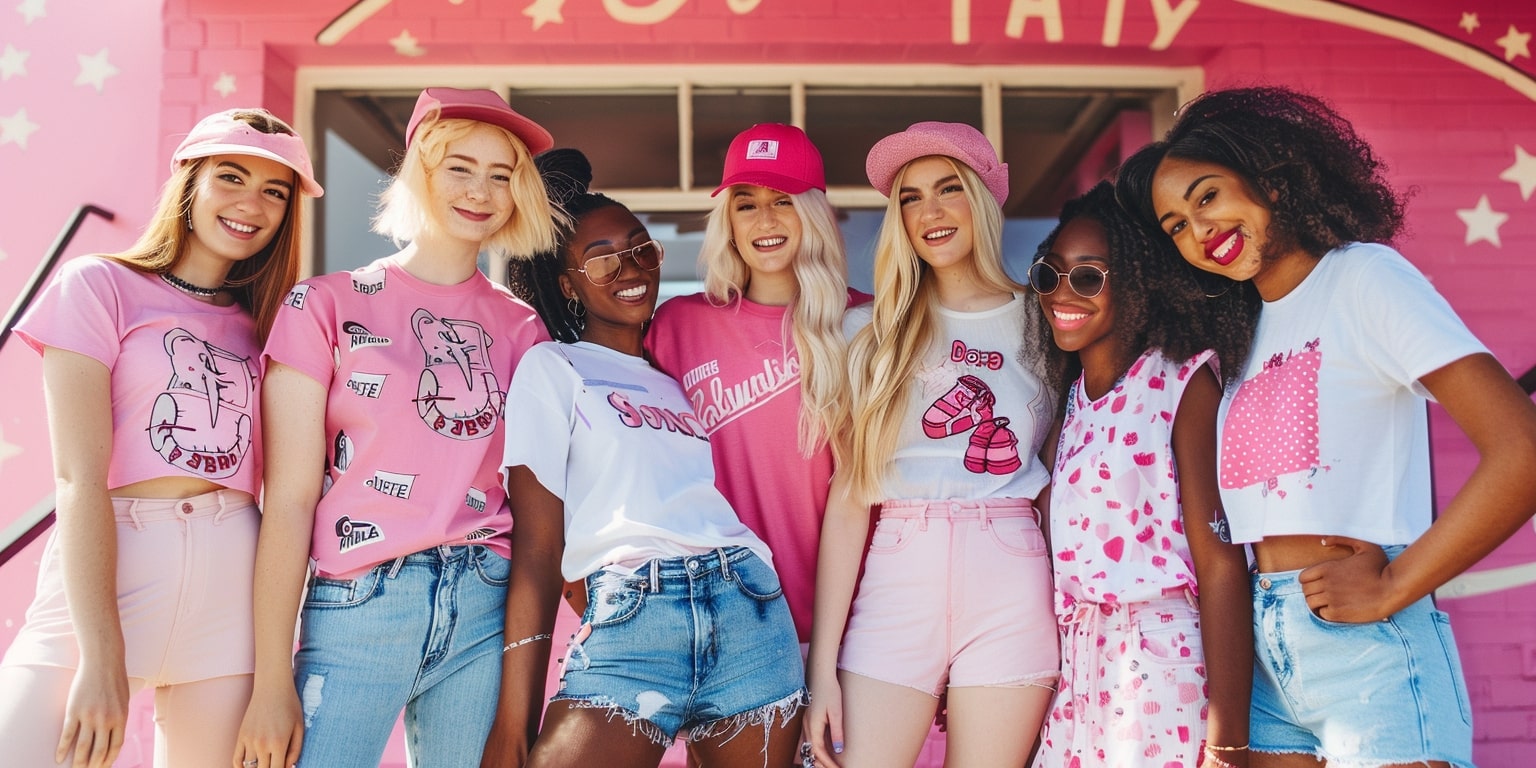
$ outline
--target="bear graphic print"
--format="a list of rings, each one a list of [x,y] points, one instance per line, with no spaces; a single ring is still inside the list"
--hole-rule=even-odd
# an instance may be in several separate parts
[[[439,318],[426,309],[417,309],[412,317],[412,327],[425,355],[424,363],[415,400],[419,415],[429,428],[446,437],[459,440],[472,440],[490,436],[503,410],[505,396],[490,365],[488,351],[493,341],[481,325],[473,321]]]
[[[148,433],[151,446],[167,463],[184,471],[213,480],[235,475],[251,446],[253,423],[250,413],[255,386],[255,376],[249,360],[208,343],[182,328],[175,328],[162,337],[171,373],[165,391],[156,398],[151,411]]]
[[[1323,357],[1318,339],[1303,345],[1303,351],[1283,355],[1277,354],[1264,362],[1261,372],[1242,383],[1233,397],[1221,435],[1219,483],[1222,489],[1239,489],[1262,483],[1273,487],[1281,475],[1312,471],[1321,464],[1318,430],[1318,377]]]

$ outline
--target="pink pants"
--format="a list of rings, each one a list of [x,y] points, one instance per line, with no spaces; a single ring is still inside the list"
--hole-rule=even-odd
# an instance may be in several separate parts
[[[875,680],[911,687],[938,697],[947,687],[1049,685],[1059,674],[1058,638],[1053,614],[1050,567],[1036,512],[1028,499],[989,499],[976,501],[920,500],[886,501],[882,507],[839,658],[840,668]]]
[[[184,499],[113,499],[118,541],[118,608],[125,644],[125,666],[131,692],[146,687],[155,688],[156,724],[155,766],[163,768],[222,766],[230,764],[240,721],[249,700],[253,667],[252,582],[259,513],[249,493],[223,490]],[[6,765],[50,767],[60,734],[68,696],[79,662],[79,652],[63,587],[64,568],[56,539],[50,538],[43,555],[36,597],[27,612],[26,623],[0,662],[0,739]]]

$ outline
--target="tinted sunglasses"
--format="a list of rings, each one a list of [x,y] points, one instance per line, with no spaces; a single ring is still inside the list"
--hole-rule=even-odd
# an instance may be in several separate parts
[[[1028,274],[1028,283],[1040,295],[1048,295],[1056,291],[1064,278],[1072,291],[1083,298],[1094,298],[1101,293],[1107,281],[1108,271],[1090,264],[1080,264],[1070,268],[1066,273],[1059,272],[1044,261],[1038,261],[1031,265]]]
[[[568,271],[582,272],[592,284],[599,286],[607,285],[616,280],[622,269],[622,259],[628,256],[641,270],[652,271],[658,269],[664,259],[664,246],[658,241],[653,239],[634,247],[613,253],[589,257],[580,268],[568,268]]]

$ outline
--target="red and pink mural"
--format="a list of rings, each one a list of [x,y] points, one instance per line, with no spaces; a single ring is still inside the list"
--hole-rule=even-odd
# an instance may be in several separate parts
[[[878,73],[883,67],[1028,71],[1075,81],[1097,71],[1111,88],[1117,73],[1181,68],[1196,72],[1205,87],[1281,82],[1316,92],[1336,103],[1389,162],[1398,186],[1411,190],[1409,235],[1399,244],[1516,377],[1536,367],[1536,61],[1532,52],[1536,5],[1523,0],[927,0],[121,0],[2,0],[0,18],[0,304],[8,308],[78,206],[92,203],[116,213],[114,221],[88,216],[64,257],[125,247],[144,225],[177,138],[202,114],[239,105],[260,105],[306,126],[313,120],[314,78],[350,77],[361,83],[412,91],[440,77],[471,86],[505,82],[498,67],[558,79],[581,67],[832,66]],[[1441,605],[1453,615],[1473,701],[1479,766],[1527,766],[1536,743],[1536,527],[1528,526],[1482,563],[1441,591]],[[0,350],[0,527],[9,524],[53,490],[37,357],[18,343]],[[22,619],[41,547],[38,542],[0,569],[0,648],[8,643]],[[1464,482],[1476,457],[1453,425],[1438,411],[1433,418],[1436,483],[1442,501]],[[147,765],[147,750],[129,749],[118,765]]]

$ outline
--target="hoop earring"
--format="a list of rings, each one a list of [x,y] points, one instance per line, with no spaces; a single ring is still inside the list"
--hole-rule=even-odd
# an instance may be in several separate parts
[[[567,306],[568,310],[573,317],[580,318],[585,316],[586,312],[585,308],[574,296],[567,299]]]
[[[1196,279],[1197,285],[1207,299],[1219,298],[1229,292],[1236,282],[1230,279],[1201,272],[1196,272]],[[1221,284],[1221,290],[1213,293],[1211,283],[1213,279]]]

